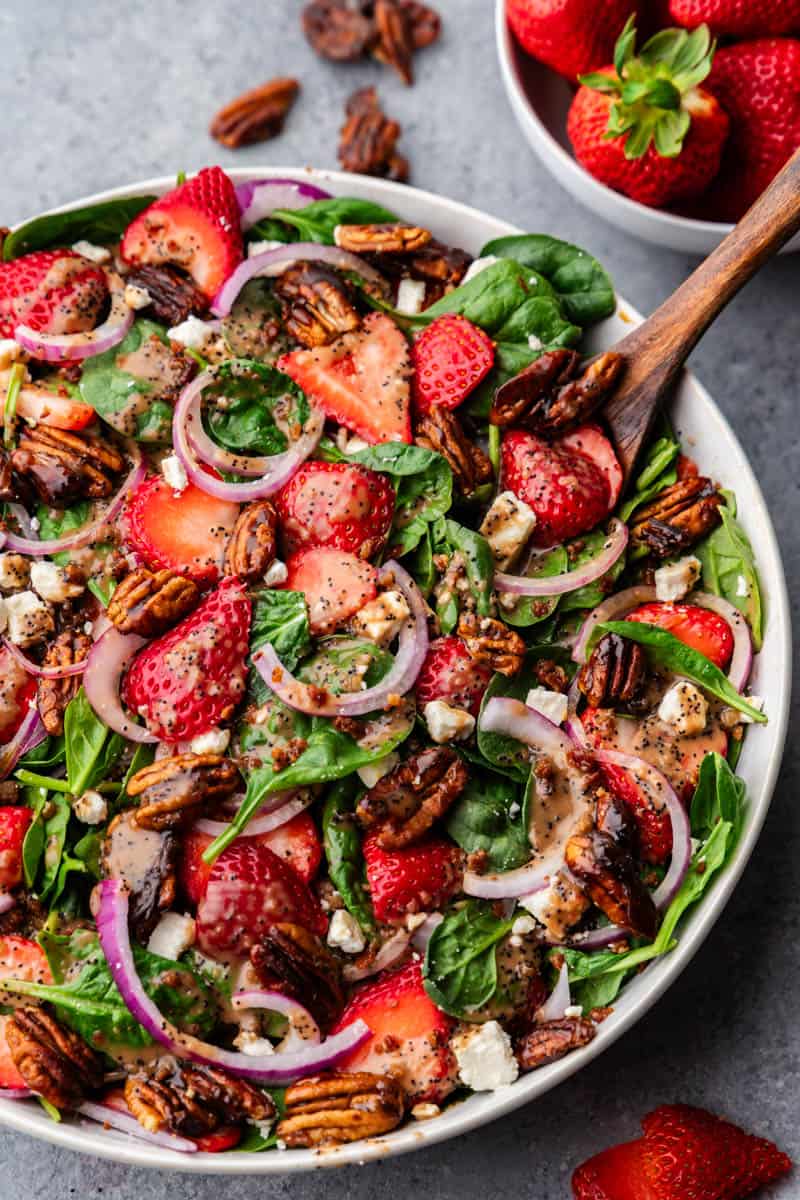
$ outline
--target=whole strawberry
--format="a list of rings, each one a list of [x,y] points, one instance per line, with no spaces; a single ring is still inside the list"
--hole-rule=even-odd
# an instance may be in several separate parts
[[[614,65],[581,77],[582,84],[569,110],[567,130],[577,160],[597,180],[639,202],[652,207],[664,207],[702,194],[717,174],[729,129],[728,116],[714,95],[698,86],[710,72],[714,51],[708,29],[704,25],[689,35],[686,30],[665,30],[645,43],[639,54],[635,54],[636,29],[629,20],[615,48]]]
[[[611,60],[614,45],[626,20],[637,6],[635,0],[606,0],[601,4],[594,4],[587,0],[507,0],[507,16],[510,27],[524,49],[534,57],[573,81],[579,74]]]
[[[37,331],[52,334],[66,334],[88,330],[94,327],[107,296],[107,286],[104,273],[99,267],[69,250],[57,249],[35,252],[9,262],[0,262],[0,338],[11,339],[17,326],[24,324]]]
[[[738,38],[750,38],[780,35],[800,30],[800,0],[714,0],[669,0],[670,20],[679,25],[694,29],[705,22],[715,36],[730,36]]]

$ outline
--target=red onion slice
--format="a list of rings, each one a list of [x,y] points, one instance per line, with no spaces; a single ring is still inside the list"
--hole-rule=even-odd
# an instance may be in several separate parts
[[[29,659],[18,647],[7,638],[3,636],[2,643],[14,659],[26,672],[35,677],[49,679],[60,679],[80,674],[86,669],[86,659],[61,667],[43,667]]]
[[[610,596],[588,614],[582,626],[573,647],[572,657],[575,662],[581,663],[585,662],[588,643],[595,628],[598,624],[624,617],[630,611],[642,604],[656,601],[655,587],[647,585],[637,585]]]
[[[435,912],[428,915],[425,920],[413,933],[411,937],[411,942],[415,949],[422,953],[426,952],[428,943],[433,933],[444,918],[443,913]]]
[[[0,1088],[0,1099],[13,1100],[18,1101],[33,1098],[35,1094],[28,1088]]]
[[[248,823],[244,836],[251,837],[269,833],[282,826],[310,806],[314,798],[312,794],[306,793],[294,797],[272,811],[257,817]],[[226,833],[231,823],[202,818],[195,822],[193,830],[216,838]]]
[[[554,596],[573,591],[588,585],[607,573],[624,552],[628,541],[628,530],[625,524],[615,518],[610,522],[609,533],[600,553],[588,563],[561,575],[534,578],[500,573],[495,574],[494,584],[496,591],[532,597]]]
[[[77,1107],[76,1112],[92,1121],[161,1147],[167,1148],[182,1153],[196,1153],[199,1149],[194,1141],[172,1134],[148,1131],[132,1115],[124,1113],[108,1104],[84,1101]]]
[[[237,186],[235,190],[241,213],[241,226],[243,231],[247,231],[261,220],[271,215],[275,209],[293,210],[303,208],[313,201],[331,199],[330,194],[309,182],[280,178],[276,179],[253,180]]]
[[[35,357],[48,362],[59,362],[65,360],[80,360],[103,353],[117,345],[124,339],[134,320],[133,310],[127,305],[124,295],[125,284],[116,272],[106,271],[111,299],[111,308],[107,319],[103,324],[90,331],[58,335],[38,332],[23,324],[15,328],[14,337],[18,344]]]
[[[99,718],[114,731],[131,741],[142,743],[157,743],[159,739],[125,713],[122,707],[119,694],[120,681],[124,672],[140,649],[146,644],[146,639],[133,634],[123,635],[115,627],[109,627],[93,645],[86,661],[83,684],[87,700]]]
[[[13,771],[21,757],[40,744],[48,736],[41,721],[35,700],[30,706],[18,729],[13,738],[0,749],[0,781],[4,780]]]
[[[734,641],[734,648],[728,672],[728,680],[736,690],[741,693],[749,678],[752,667],[753,657],[752,637],[748,623],[743,613],[731,603],[719,596],[704,592],[696,592],[691,597],[691,602],[714,612],[725,620],[730,626]]]
[[[371,1031],[364,1021],[358,1020],[316,1046],[283,1054],[252,1056],[219,1048],[180,1031],[166,1019],[144,989],[135,968],[128,926],[129,899],[125,885],[119,879],[104,879],[96,887],[92,897],[98,936],[112,976],[130,1012],[154,1039],[179,1058],[188,1058],[203,1065],[221,1066],[235,1075],[258,1083],[278,1085],[288,1084],[307,1074],[333,1067],[370,1038]]]
[[[398,648],[392,668],[380,683],[362,691],[335,697],[298,680],[281,662],[272,645],[268,643],[253,656],[253,663],[269,688],[288,706],[303,713],[322,716],[357,716],[383,709],[391,695],[405,695],[414,684],[428,649],[427,611],[424,599],[412,577],[394,560],[389,560],[378,573],[378,582],[387,587],[395,586],[403,593],[411,611],[399,634]]]
[[[319,1045],[321,1041],[321,1032],[317,1023],[307,1008],[292,997],[275,990],[261,989],[253,989],[235,993],[232,997],[232,1005],[234,1009],[260,1009],[278,1013],[287,1019],[294,1032],[311,1045]],[[276,1051],[280,1052],[280,1043]]]
[[[581,951],[591,951],[605,948],[630,937],[630,931],[623,926],[615,925],[608,925],[600,928],[576,934],[562,942],[557,943]]]
[[[298,242],[288,244],[248,259],[241,263],[226,281],[212,302],[211,310],[217,317],[225,317],[230,313],[237,297],[245,284],[255,277],[269,277],[281,274],[289,264],[299,261],[310,261],[321,262],[338,269],[354,272],[366,281],[385,291],[386,285],[384,278],[360,257],[338,247],[309,242]]]
[[[343,969],[343,977],[349,982],[357,982],[375,975],[395,965],[403,959],[408,951],[410,940],[410,934],[405,930],[399,930],[384,943],[378,951],[373,961],[363,967],[359,967],[354,963],[346,964]]]
[[[544,1022],[560,1020],[564,1018],[566,1009],[570,1007],[571,997],[569,982],[569,971],[568,966],[565,961],[561,966],[556,984],[545,1003],[535,1013],[537,1022]]]

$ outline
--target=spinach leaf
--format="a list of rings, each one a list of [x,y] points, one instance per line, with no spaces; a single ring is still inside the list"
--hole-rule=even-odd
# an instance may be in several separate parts
[[[172,416],[172,406],[157,398],[146,400],[158,388],[152,376],[147,378],[137,375],[120,365],[129,355],[133,355],[153,338],[166,345],[166,332],[163,326],[145,318],[137,318],[120,345],[85,361],[79,386],[81,399],[95,409],[99,416],[119,432],[133,436],[142,441],[169,441]],[[155,369],[158,364],[156,359],[151,365]],[[146,349],[145,354],[153,358]]]
[[[263,1088],[263,1090],[268,1091],[275,1104],[276,1112],[274,1123],[271,1132],[265,1137],[261,1130],[256,1125],[248,1125],[241,1140],[233,1149],[247,1153],[257,1153],[274,1148],[278,1142],[277,1124],[283,1119],[286,1110],[285,1099],[285,1088]]]
[[[233,451],[242,451],[248,454],[273,455],[287,450],[288,439],[275,418],[278,411],[283,421],[305,425],[310,411],[305,395],[288,376],[269,364],[249,359],[235,359],[218,366],[213,380],[204,391],[204,400],[211,403],[204,411],[204,422],[210,435],[222,446]]]
[[[310,639],[307,608],[304,593],[286,590],[264,589],[256,593],[254,597],[251,622],[250,649],[252,653],[268,643],[272,645],[287,669],[294,671],[300,659],[310,646]]]
[[[450,519],[438,519],[434,527],[433,538],[436,551],[451,554],[460,553],[464,561],[468,584],[475,601],[478,614],[487,616],[491,613],[494,573],[494,558],[487,540],[479,533]],[[436,606],[443,633],[450,633],[458,621],[458,608],[454,597]]]
[[[105,776],[121,752],[125,741],[117,733],[109,737],[110,730],[95,713],[81,688],[73,700],[69,702],[65,711],[64,723],[67,775],[70,793],[79,797],[96,781]]]
[[[34,817],[25,834],[22,849],[22,862],[25,885],[33,891],[45,848],[45,836],[43,810],[47,802],[48,790],[45,786],[26,787],[24,794],[26,805],[33,810]]]
[[[559,296],[566,316],[577,324],[585,326],[611,315],[615,310],[616,302],[613,284],[609,275],[598,261],[585,251],[571,244],[544,234],[529,234],[504,237],[489,242],[481,251],[481,256],[493,255],[505,259],[511,259],[525,267],[530,268],[546,278]]]
[[[122,780],[118,799],[114,809],[125,807],[125,802],[128,798],[127,793],[128,783],[139,770],[153,762],[155,757],[155,748],[154,744],[138,743],[135,749],[128,767]]]
[[[648,450],[644,465],[634,482],[633,491],[629,498],[622,506],[619,512],[621,519],[627,522],[634,511],[650,501],[663,489],[674,484],[677,480],[676,461],[680,453],[680,444],[675,437],[667,419],[662,417],[660,423],[663,432],[653,441]]]
[[[725,704],[747,714],[756,723],[767,723],[768,717],[739,694],[722,671],[700,652],[686,645],[666,630],[642,622],[628,621],[612,621],[598,625],[592,635],[590,649],[606,633],[615,633],[644,646],[653,660],[659,665],[691,680]]]
[[[711,591],[727,600],[743,613],[751,629],[755,650],[761,649],[763,637],[763,610],[760,585],[752,547],[743,528],[736,518],[736,503],[732,493],[725,493],[725,503],[719,510],[723,522],[695,549],[702,564],[704,585]]]
[[[71,812],[71,805],[65,793],[53,792],[49,798],[53,812],[45,818],[43,827],[44,847],[43,861],[44,869],[39,887],[40,898],[54,897],[57,890]]]
[[[467,1017],[487,1003],[495,993],[498,981],[496,955],[497,944],[509,933],[514,919],[498,919],[489,903],[470,899],[465,905],[450,910],[434,931],[429,941],[423,967],[423,978],[425,990],[436,1005],[444,1011],[456,1017]]]
[[[48,735],[40,744],[31,750],[19,760],[18,767],[24,768],[35,766],[41,771],[49,770],[64,763],[65,759],[65,747],[63,735],[56,736]]]
[[[36,515],[39,524],[39,537],[43,540],[55,539],[81,528],[91,520],[91,503],[87,500],[79,500],[71,507],[61,510],[54,510],[42,503],[37,504]],[[70,560],[70,551],[64,551],[51,555],[53,561],[60,565],[67,565]]]
[[[140,196],[115,199],[69,211],[40,217],[26,223],[7,236],[3,243],[3,260],[8,261],[31,252],[57,246],[70,246],[81,239],[96,243],[109,243],[118,241],[132,220],[155,200],[155,196]]]
[[[502,617],[508,624],[520,628],[530,627],[551,617],[559,605],[560,597],[519,597],[513,609],[503,606]],[[567,570],[569,563],[566,547],[560,546],[537,557],[534,564],[524,572],[527,577],[534,578],[557,576]]]
[[[398,218],[388,210],[370,201],[349,197],[338,197],[332,199],[315,201],[300,209],[294,210],[275,209],[272,215],[273,220],[278,220],[297,230],[301,240],[334,245],[334,231],[338,225],[395,222]]]
[[[364,885],[364,868],[360,836],[353,812],[357,789],[354,778],[350,776],[335,783],[326,797],[322,815],[322,828],[325,853],[331,880],[343,899],[347,909],[355,918],[364,932],[370,934],[374,932],[375,924],[370,901]]]
[[[707,840],[719,821],[726,821],[731,825],[734,845],[739,839],[746,803],[746,787],[743,780],[736,776],[728,762],[717,753],[710,753],[704,757],[699,771],[697,784],[690,811],[691,830],[696,839]]]
[[[518,785],[507,777],[485,771],[473,770],[466,787],[448,814],[445,824],[448,832],[455,842],[467,853],[483,851],[488,855],[487,866],[491,871],[504,872],[522,865],[531,858],[531,845],[523,822]],[[512,818],[511,813],[516,804],[516,816]]]
[[[560,602],[559,611],[564,612],[594,608],[614,589],[610,586],[623,571],[626,563],[626,555],[624,552],[604,575],[592,583],[563,595]],[[581,548],[577,555],[570,561],[570,569],[577,569],[596,558],[600,553],[607,539],[607,534],[601,529],[585,535],[580,540]]]

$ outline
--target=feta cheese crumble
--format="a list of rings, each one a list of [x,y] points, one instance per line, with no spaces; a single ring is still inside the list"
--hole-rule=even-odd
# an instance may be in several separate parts
[[[30,576],[30,567],[29,560],[22,555],[11,553],[1,553],[0,558],[0,588],[4,591],[12,591],[27,586]]]
[[[183,465],[177,455],[172,454],[167,456],[162,460],[161,467],[161,471],[164,478],[168,485],[172,488],[174,492],[179,493],[186,489],[188,485],[188,478]]]
[[[657,600],[664,602],[672,602],[681,600],[694,586],[700,577],[702,569],[702,563],[694,556],[687,556],[657,569],[654,574]]]
[[[567,717],[568,707],[568,700],[566,694],[554,691],[538,686],[529,690],[525,701],[526,706],[535,710],[556,725],[561,725]]]
[[[354,633],[365,637],[382,647],[387,647],[397,635],[410,614],[409,606],[401,591],[391,590],[382,593],[358,610],[351,621],[351,628]]]
[[[33,590],[44,600],[57,604],[62,603],[68,599],[80,595],[83,590],[83,585],[70,583],[63,569],[53,562],[46,560],[37,560],[31,563],[30,572],[30,579]]]
[[[399,283],[396,305],[397,311],[410,315],[414,315],[420,312],[424,303],[426,292],[426,285],[424,281],[405,278]]]
[[[491,1020],[455,1034],[450,1043],[458,1064],[460,1080],[475,1091],[488,1091],[512,1084],[518,1078],[519,1068],[513,1052],[509,1036],[496,1020]]]
[[[465,710],[451,706],[444,701],[435,700],[427,703],[424,707],[423,714],[429,734],[433,741],[439,744],[469,737],[475,728],[475,718]]]
[[[207,754],[224,755],[230,742],[231,734],[229,729],[214,728],[197,736],[190,741],[189,748],[191,752],[198,755]]]
[[[80,240],[72,245],[72,250],[83,257],[97,264],[104,264],[110,262],[111,258],[111,252],[108,248],[90,242],[86,240]]]
[[[198,351],[203,349],[206,344],[216,336],[214,329],[194,315],[190,315],[185,321],[169,329],[166,334],[170,340],[184,346]]]
[[[124,299],[127,306],[135,311],[142,310],[152,303],[152,297],[146,288],[131,284],[127,284],[124,290]]]
[[[193,917],[175,912],[167,912],[161,918],[150,936],[147,947],[148,952],[176,962],[194,943],[196,936],[196,926]]]
[[[249,243],[247,253],[249,259],[260,255],[283,247],[284,243],[273,240],[263,240]],[[290,264],[286,263],[287,269]]]
[[[485,270],[500,261],[498,257],[493,255],[487,255],[478,258],[473,261],[462,278],[460,286],[467,284]]]
[[[20,647],[27,647],[46,637],[55,631],[54,620],[49,607],[35,592],[28,590],[6,597],[6,606],[8,621],[8,635],[11,642]]]
[[[94,826],[105,822],[108,816],[108,805],[106,800],[99,792],[89,789],[73,801],[72,810],[76,817],[85,824]]]
[[[268,586],[273,587],[283,583],[288,579],[288,569],[285,563],[278,559],[275,559],[267,570],[264,576],[264,583]]]
[[[480,527],[480,532],[487,540],[494,556],[495,562],[499,570],[506,570],[517,558],[529,539],[536,524],[536,516],[532,509],[511,491],[504,491],[498,495],[489,509]]]
[[[659,718],[674,729],[680,735],[692,736],[703,732],[706,727],[708,712],[708,703],[700,690],[688,680],[678,680],[664,695],[659,706],[658,713]]]
[[[337,948],[348,954],[357,954],[364,950],[365,946],[364,936],[356,919],[345,909],[338,909],[332,914],[327,935],[327,943],[330,947]]]

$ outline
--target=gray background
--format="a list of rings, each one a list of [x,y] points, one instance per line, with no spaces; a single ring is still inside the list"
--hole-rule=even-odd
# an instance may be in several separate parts
[[[418,81],[409,91],[378,65],[338,67],[317,60],[299,32],[300,0],[135,0],[130,4],[85,0],[2,0],[0,7],[0,107],[3,147],[0,181],[0,224],[10,224],[53,205],[123,182],[208,164],[276,163],[336,166],[336,142],[343,101],[356,86],[376,82],[390,114],[402,122],[413,182],[520,224],[582,243],[604,261],[631,302],[647,313],[686,276],[693,260],[636,242],[595,220],[549,177],[523,144],[502,90],[494,55],[491,0],[436,0],[446,22],[441,44],[417,57]],[[463,1200],[504,1195],[567,1200],[571,1168],[604,1145],[636,1135],[638,1118],[658,1103],[676,1099],[702,1104],[776,1140],[800,1158],[798,1013],[800,902],[797,891],[799,769],[797,706],[772,813],[743,881],[716,930],[679,982],[634,1031],[578,1076],[524,1110],[469,1136],[392,1162],[283,1181],[232,1179],[226,1182],[156,1174],[95,1161],[0,1131],[0,1197],[99,1197],[109,1200],[153,1200],[189,1196],[210,1200],[224,1190],[230,1200],[293,1194],[305,1200],[374,1197],[377,1191]],[[750,456],[775,520],[792,594],[800,583],[798,374],[800,258],[774,263],[731,305],[694,356],[693,365],[727,413]],[[205,133],[210,116],[222,103],[277,73],[299,77],[305,90],[280,140],[233,154],[216,145]],[[797,1177],[772,1191],[777,1197],[800,1196]]]

